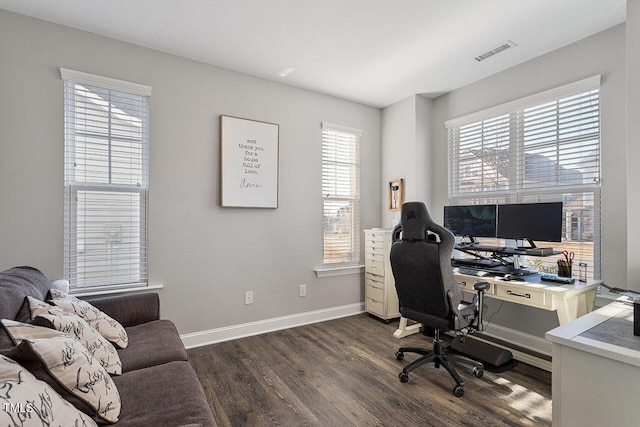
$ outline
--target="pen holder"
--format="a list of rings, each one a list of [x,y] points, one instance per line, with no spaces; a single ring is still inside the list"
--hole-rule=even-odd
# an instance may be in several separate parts
[[[558,276],[561,277],[568,277],[568,278],[572,277],[572,262],[570,261],[559,261],[558,264]]]

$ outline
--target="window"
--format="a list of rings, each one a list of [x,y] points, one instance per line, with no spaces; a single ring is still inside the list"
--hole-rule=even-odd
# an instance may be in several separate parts
[[[323,243],[323,267],[330,267],[345,266],[358,264],[360,259],[360,140],[362,131],[328,123],[322,123],[322,221]]]
[[[64,164],[64,275],[72,288],[82,288],[112,285],[147,284],[147,201],[148,179],[148,98],[151,91],[149,87],[65,69],[61,69],[64,87],[65,154]]]
[[[562,201],[564,211],[563,236],[561,244],[553,244],[554,249],[575,252],[574,269],[579,261],[587,263],[589,277],[600,277],[600,134],[599,91],[600,77],[596,76],[527,98],[447,122],[449,141],[449,204],[521,203]],[[525,260],[528,265],[534,265],[547,272],[555,272],[557,257],[531,258]]]

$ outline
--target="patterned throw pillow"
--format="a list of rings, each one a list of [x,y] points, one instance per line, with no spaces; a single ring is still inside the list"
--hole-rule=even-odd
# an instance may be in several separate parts
[[[60,336],[51,338],[23,339],[21,343],[8,352],[6,356],[18,362],[27,369],[37,378],[46,382],[78,409],[91,416],[109,423],[117,423],[121,408],[120,396],[113,381],[107,372],[79,342],[69,337]]]
[[[128,336],[123,326],[118,322],[86,301],[81,300],[56,289],[50,289],[51,300],[49,302],[57,306],[70,313],[74,313],[86,321],[105,338],[122,348],[126,348],[128,344]]]
[[[119,355],[113,345],[103,337],[84,320],[75,314],[67,312],[59,307],[53,306],[28,296],[29,305],[31,310],[31,316],[35,325],[49,327],[65,333],[79,341],[108,372],[115,375],[120,375],[122,372],[122,367]]]
[[[44,382],[37,379],[27,370],[12,360],[0,354],[0,425],[5,426],[39,427],[44,426],[68,426],[97,427],[96,423],[86,415],[75,408],[61,397],[57,392]]]
[[[22,323],[14,320],[2,319],[0,322],[4,327],[14,344],[19,345],[23,339],[28,339],[47,338],[63,336],[73,338],[63,332],[57,331],[57,330],[45,327]]]

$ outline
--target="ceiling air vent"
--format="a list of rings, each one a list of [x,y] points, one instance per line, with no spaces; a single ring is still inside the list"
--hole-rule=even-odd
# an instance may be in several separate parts
[[[491,50],[476,57],[475,56],[475,60],[480,61],[482,61],[488,58],[506,50],[512,47],[517,46],[516,44],[509,40],[507,41],[501,45]]]

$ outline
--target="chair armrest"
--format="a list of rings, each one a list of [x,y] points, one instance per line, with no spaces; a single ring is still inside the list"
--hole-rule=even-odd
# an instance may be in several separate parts
[[[142,293],[140,294],[135,294],[101,297],[82,298],[126,327],[133,326],[160,319],[159,309],[160,310],[159,297],[157,293]]]
[[[484,292],[489,289],[490,285],[488,282],[475,282],[473,286],[476,291],[480,292]]]
[[[474,282],[474,288],[477,292],[470,304],[464,303],[459,306],[455,303],[454,293],[451,289],[447,293],[448,298],[451,309],[457,318],[456,329],[459,327],[464,328],[471,328],[481,332],[484,330],[483,319],[482,321],[483,311],[484,292],[489,289],[490,285],[488,282]]]
[[[473,287],[477,292],[477,305],[478,311],[476,317],[476,324],[475,329],[479,332],[484,331],[483,317],[484,305],[484,295],[485,291],[489,289],[490,286],[489,282],[479,281],[474,283]]]

